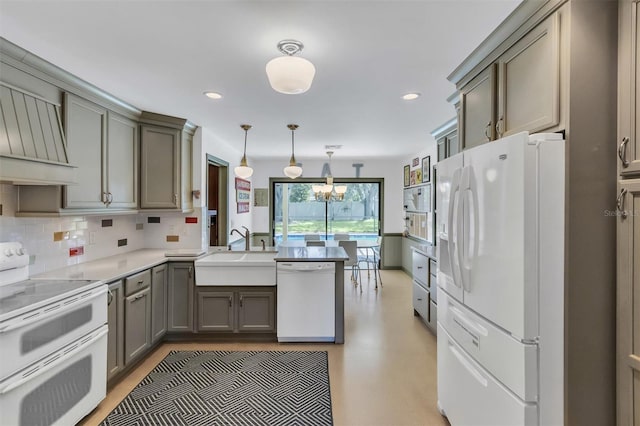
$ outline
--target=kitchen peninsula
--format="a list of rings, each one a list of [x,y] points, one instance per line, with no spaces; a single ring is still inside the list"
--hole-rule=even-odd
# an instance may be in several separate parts
[[[338,344],[344,343],[344,261],[349,259],[343,247],[281,247],[274,259],[277,263],[278,319],[278,340],[282,342],[307,341],[332,341]]]

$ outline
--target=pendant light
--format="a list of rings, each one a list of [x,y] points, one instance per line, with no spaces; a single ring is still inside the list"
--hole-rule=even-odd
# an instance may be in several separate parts
[[[246,152],[247,135],[248,131],[252,126],[247,124],[243,124],[240,126],[245,132],[244,145],[243,156],[241,160],[240,165],[234,168],[235,175],[241,178],[247,178],[253,175],[253,169],[247,165]]]
[[[302,167],[297,166],[294,154],[294,132],[299,126],[295,124],[290,124],[286,126],[291,130],[291,134],[292,154],[290,160],[289,165],[283,169],[284,174],[288,177],[292,179],[299,177],[302,173]]]
[[[315,67],[309,60],[294,55],[302,51],[304,47],[302,43],[296,40],[282,40],[277,45],[279,51],[286,55],[275,58],[269,61],[266,66],[266,71],[269,82],[272,88],[279,93],[288,94],[298,94],[306,92],[311,86],[315,73]]]
[[[329,158],[328,174],[326,177],[326,183],[323,185],[312,185],[313,192],[317,201],[343,201],[347,189],[347,185],[333,185],[334,181],[331,170],[331,159],[334,152],[332,151],[326,151]]]

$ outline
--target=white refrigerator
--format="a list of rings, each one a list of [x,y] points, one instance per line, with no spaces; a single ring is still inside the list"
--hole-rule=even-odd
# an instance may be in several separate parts
[[[563,425],[564,260],[565,194],[565,144],[560,134],[529,134],[524,132],[470,149],[438,163],[437,205],[438,311],[438,405],[442,414],[447,416],[452,425]]]

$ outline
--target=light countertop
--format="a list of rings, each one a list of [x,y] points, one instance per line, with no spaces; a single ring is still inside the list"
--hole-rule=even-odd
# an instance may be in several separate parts
[[[283,247],[281,246],[274,260],[279,261],[313,262],[324,261],[345,261],[349,258],[345,250],[341,247]]]

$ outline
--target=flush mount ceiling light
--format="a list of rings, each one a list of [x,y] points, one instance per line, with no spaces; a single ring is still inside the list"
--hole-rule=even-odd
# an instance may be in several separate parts
[[[243,124],[240,126],[245,132],[244,145],[243,156],[241,160],[240,165],[234,168],[235,175],[241,178],[246,178],[250,177],[253,173],[253,169],[248,166],[246,156],[246,149],[247,135],[248,131],[252,126],[247,124]]]
[[[222,97],[222,95],[220,93],[209,91],[205,92],[203,94],[211,99],[221,99]]]
[[[421,96],[420,93],[408,93],[402,96],[403,101],[404,100],[414,100]]]
[[[279,51],[286,55],[272,59],[266,65],[266,71],[270,85],[275,91],[285,94],[298,94],[306,92],[311,86],[315,73],[315,66],[309,61],[301,57],[293,56],[297,53],[301,52],[304,47],[302,43],[296,40],[281,40],[277,46]]]
[[[288,177],[292,179],[299,177],[302,173],[302,168],[297,165],[294,154],[294,132],[299,126],[295,124],[290,124],[286,126],[291,130],[291,136],[292,152],[289,165],[283,169],[284,174]]]

